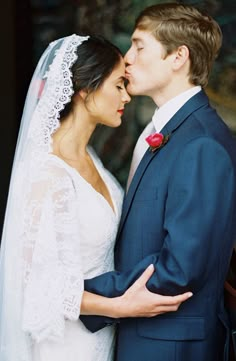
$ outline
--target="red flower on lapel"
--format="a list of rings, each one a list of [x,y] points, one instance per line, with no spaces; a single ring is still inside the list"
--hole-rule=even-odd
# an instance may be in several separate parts
[[[165,137],[162,133],[154,133],[145,138],[145,139],[149,145],[149,147],[150,151],[154,152],[158,149],[164,146],[168,141],[170,137],[170,135],[166,135]]]

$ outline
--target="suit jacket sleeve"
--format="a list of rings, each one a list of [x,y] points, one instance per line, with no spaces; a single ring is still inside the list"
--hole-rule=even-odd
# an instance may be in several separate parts
[[[176,157],[175,165],[171,171],[165,210],[165,221],[163,226],[167,232],[160,253],[148,256],[126,273],[112,272],[85,281],[85,289],[91,292],[109,297],[115,297],[123,294],[129,287],[141,274],[149,264],[154,263],[155,271],[147,284],[148,289],[153,292],[168,295],[175,295],[187,291],[197,292],[207,280],[209,273],[218,262],[222,246],[232,232],[230,219],[234,200],[232,193],[235,188],[235,171],[230,157],[224,147],[214,140],[206,136],[191,140]],[[90,330],[95,331],[112,321],[101,317],[96,319],[90,316],[80,318]]]

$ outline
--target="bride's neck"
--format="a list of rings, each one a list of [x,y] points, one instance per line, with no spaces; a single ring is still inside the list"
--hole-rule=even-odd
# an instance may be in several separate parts
[[[53,153],[65,159],[72,160],[78,160],[82,156],[87,156],[87,146],[92,134],[96,126],[81,118],[76,117],[72,114],[62,121],[59,129],[54,133],[53,138]]]

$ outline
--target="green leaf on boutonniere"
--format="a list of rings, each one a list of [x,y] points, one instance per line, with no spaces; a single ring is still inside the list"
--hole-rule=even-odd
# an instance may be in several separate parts
[[[166,135],[164,135],[161,133],[154,133],[145,138],[145,139],[149,145],[149,147],[150,151],[154,152],[158,149],[159,149],[165,145],[168,141],[170,137],[170,134]]]

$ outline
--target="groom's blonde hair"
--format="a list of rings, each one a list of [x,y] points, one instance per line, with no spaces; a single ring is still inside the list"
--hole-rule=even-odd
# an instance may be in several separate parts
[[[190,66],[189,79],[192,84],[196,85],[207,86],[209,75],[214,61],[218,54],[222,44],[222,32],[217,22],[211,17],[202,13],[194,7],[188,5],[172,3],[151,6],[143,10],[137,19],[135,24],[135,28],[141,30],[151,32],[156,39],[161,42],[166,52],[166,56],[170,54],[181,46],[184,45],[188,47],[190,55]]]

